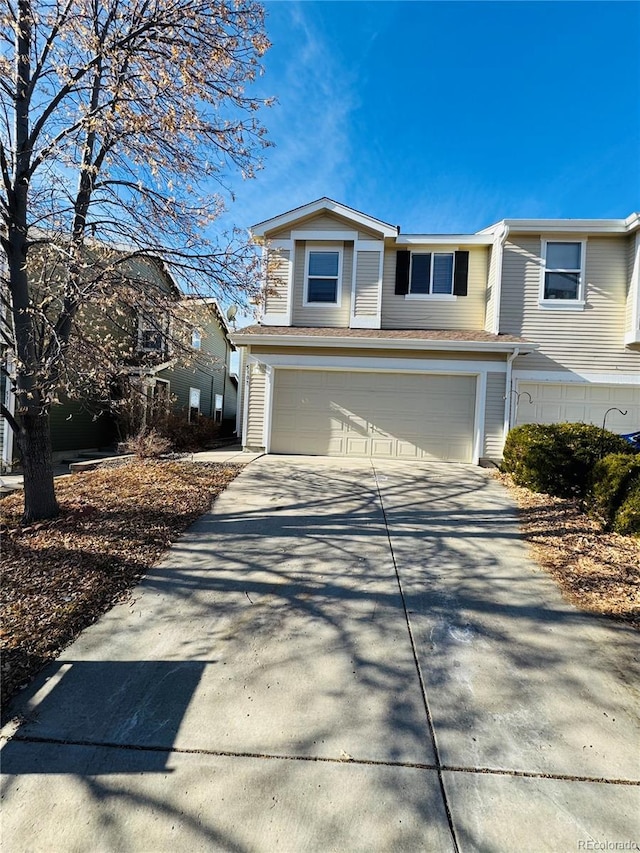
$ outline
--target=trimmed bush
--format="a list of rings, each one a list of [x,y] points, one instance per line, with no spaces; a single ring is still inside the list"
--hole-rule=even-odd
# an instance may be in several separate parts
[[[618,533],[626,535],[633,535],[640,536],[640,479],[633,485],[622,502],[615,515],[613,523],[613,530]]]
[[[590,424],[570,423],[553,424],[527,424],[515,428],[509,433],[504,448],[502,469],[512,475],[515,482],[536,491],[563,497],[584,497],[588,492],[591,482],[591,471],[597,460],[610,453],[633,454],[633,448],[620,436]]]
[[[588,499],[589,509],[603,520],[608,530],[614,527],[617,514],[622,505],[633,491],[640,488],[640,455],[618,454],[609,454],[595,464],[592,474],[592,484]]]

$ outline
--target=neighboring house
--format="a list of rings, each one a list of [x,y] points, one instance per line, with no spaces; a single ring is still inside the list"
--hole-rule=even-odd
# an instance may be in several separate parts
[[[157,394],[158,388],[171,399],[174,410],[182,412],[188,420],[201,414],[213,419],[218,423],[226,422],[233,425],[231,431],[235,430],[237,390],[237,377],[230,373],[230,353],[235,349],[230,342],[230,333],[226,320],[215,299],[185,299],[185,304],[190,310],[192,320],[189,345],[192,351],[191,357],[183,358],[177,357],[155,372],[148,380]]]
[[[268,452],[476,462],[500,458],[507,431],[518,422],[590,421],[622,433],[640,428],[640,215],[617,220],[505,220],[475,234],[401,234],[399,228],[324,198],[253,226],[253,238],[263,246],[267,269],[261,322],[231,335],[241,354],[239,422],[244,447]]]
[[[176,301],[171,321],[156,298],[149,304],[133,308],[117,323],[124,353],[119,374],[141,390],[145,408],[157,402],[169,406],[189,420],[202,415],[213,418],[233,433],[236,417],[237,377],[230,373],[230,354],[233,349],[226,320],[215,299],[191,299],[181,294],[165,265],[159,258],[129,258],[123,266],[124,280],[135,280],[139,293],[154,290]],[[60,402],[50,407],[51,433],[54,459],[60,459],[80,451],[93,451],[114,445],[119,437],[117,425],[110,410],[89,400],[74,400],[61,396]],[[10,470],[17,459],[13,433],[5,419],[0,417],[0,446],[2,470]],[[8,409],[13,412],[14,400],[3,376],[1,392]],[[92,308],[89,324],[104,324],[104,319]]]

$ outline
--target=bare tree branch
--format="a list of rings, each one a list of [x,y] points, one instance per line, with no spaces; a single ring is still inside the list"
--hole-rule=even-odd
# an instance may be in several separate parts
[[[7,0],[0,16],[0,242],[7,264],[0,259],[0,298],[4,313],[0,338],[7,346],[14,365],[22,457],[48,471],[43,500],[25,468],[26,514],[54,512],[55,500],[40,422],[59,393],[108,399],[113,378],[131,369],[144,370],[137,341],[139,313],[148,312],[159,329],[174,329],[174,352],[187,352],[184,292],[233,297],[239,303],[257,291],[257,257],[238,233],[213,239],[209,231],[224,208],[223,197],[231,173],[251,177],[259,166],[260,151],[268,144],[257,112],[267,102],[244,90],[254,82],[267,47],[262,6],[251,0]]]

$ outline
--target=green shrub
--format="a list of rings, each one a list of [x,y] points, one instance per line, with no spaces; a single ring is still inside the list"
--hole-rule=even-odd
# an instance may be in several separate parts
[[[590,424],[568,423],[553,424],[527,424],[515,428],[509,433],[504,448],[502,469],[512,475],[515,482],[538,492],[548,493],[561,497],[584,497],[589,490],[592,469],[598,458],[611,453],[634,454],[632,447],[620,436]]]
[[[640,483],[640,455],[635,455],[617,453],[608,455],[595,463],[592,473],[592,483],[588,498],[589,509],[603,520],[608,529],[612,529],[618,511],[628,496]]]
[[[618,533],[628,535],[640,535],[640,479],[633,484],[622,502],[615,515],[613,523],[613,530]]]
[[[553,487],[553,482],[548,475],[548,460],[552,455],[557,456],[563,449],[557,445],[557,435],[552,425],[527,424],[516,427],[509,432],[504,446],[502,470],[511,474],[516,483],[529,488],[537,492],[550,492]]]

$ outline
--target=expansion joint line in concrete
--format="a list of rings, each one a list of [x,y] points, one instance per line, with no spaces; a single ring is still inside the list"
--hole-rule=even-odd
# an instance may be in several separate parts
[[[399,592],[401,599],[415,666],[420,686],[427,722],[428,728],[436,762],[435,768],[446,814],[449,828],[455,853],[459,853],[460,848],[456,834],[443,776],[436,734],[427,695],[425,682],[417,653],[417,649],[404,593],[401,582],[381,491],[375,466],[371,460],[371,465],[373,472],[387,538]]]
[[[14,741],[22,743],[45,744],[56,746],[70,746],[117,750],[184,755],[197,755],[213,757],[320,763],[362,766],[376,766],[415,770],[438,771],[435,764],[419,762],[348,758],[336,758],[325,756],[285,754],[178,747],[149,744],[133,744],[94,740],[30,736],[16,735],[0,735],[0,743]],[[640,780],[617,779],[508,769],[466,766],[440,765],[443,772],[502,776],[566,782],[582,782],[598,784],[640,787]]]

